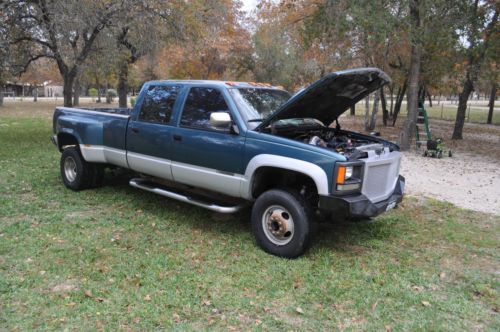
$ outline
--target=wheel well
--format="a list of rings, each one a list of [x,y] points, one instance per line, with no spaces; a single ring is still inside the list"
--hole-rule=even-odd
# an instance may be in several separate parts
[[[317,202],[318,196],[318,192],[317,187],[313,179],[307,175],[296,171],[289,170],[273,167],[259,167],[254,174],[252,184],[252,197],[256,198],[265,191],[275,188],[284,187],[296,190],[302,194],[313,204]]]
[[[57,136],[58,147],[61,152],[65,146],[77,146],[79,145],[78,141],[75,136],[65,133],[59,133]]]

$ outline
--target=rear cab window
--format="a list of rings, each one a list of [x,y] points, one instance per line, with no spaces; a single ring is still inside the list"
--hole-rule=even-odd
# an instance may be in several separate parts
[[[148,122],[151,123],[166,124],[170,123],[176,99],[181,89],[181,85],[173,85],[169,86],[165,85],[150,85],[144,95],[138,118],[138,121]]]

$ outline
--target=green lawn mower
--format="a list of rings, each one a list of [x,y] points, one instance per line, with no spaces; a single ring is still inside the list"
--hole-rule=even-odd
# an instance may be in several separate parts
[[[427,157],[442,158],[445,153],[449,156],[447,157],[452,157],[453,154],[451,149],[446,150],[442,139],[440,138],[435,139],[437,140],[428,140],[427,143],[427,149],[424,151],[423,156]]]

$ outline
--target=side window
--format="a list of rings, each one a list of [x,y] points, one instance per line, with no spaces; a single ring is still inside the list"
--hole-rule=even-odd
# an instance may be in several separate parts
[[[164,124],[169,123],[172,113],[175,101],[179,91],[180,91],[180,86],[150,86],[146,92],[142,103],[139,115],[139,121],[141,121]]]
[[[181,126],[205,129],[213,129],[209,122],[211,113],[216,112],[229,112],[229,109],[220,91],[213,88],[191,88],[187,97],[180,121]]]

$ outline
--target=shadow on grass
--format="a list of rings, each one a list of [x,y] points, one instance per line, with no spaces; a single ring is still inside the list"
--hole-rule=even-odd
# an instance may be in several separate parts
[[[129,205],[134,205],[139,209],[145,211],[155,218],[161,220],[174,214],[174,222],[189,227],[194,231],[200,231],[213,234],[215,237],[243,235],[249,239],[251,235],[251,225],[250,218],[251,210],[250,206],[235,214],[222,214],[209,211],[202,208],[170,199],[148,192],[136,189],[128,185],[130,179],[137,176],[134,172],[118,169],[107,173],[104,184],[104,188],[112,188],[124,193],[123,202]],[[353,222],[344,220],[340,221],[333,220],[318,224],[318,230],[313,239],[311,249],[306,256],[325,249],[337,252],[360,254],[376,249],[392,237],[397,236],[397,231],[394,227],[394,222],[398,222],[397,217],[382,216],[374,220]]]

